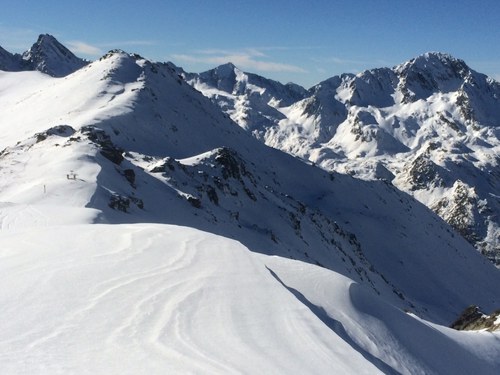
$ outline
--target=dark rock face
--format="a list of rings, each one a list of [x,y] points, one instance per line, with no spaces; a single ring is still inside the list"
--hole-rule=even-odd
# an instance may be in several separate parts
[[[12,54],[1,47],[0,48],[0,70],[9,71],[17,71],[21,70],[22,64],[22,60],[21,55],[17,54]]]
[[[76,56],[56,39],[52,36],[47,34],[43,34],[38,37],[37,42],[33,44],[31,48],[22,54],[12,54],[0,47],[0,70],[11,71],[39,71],[55,77],[64,77],[78,70],[88,64],[88,62]]]
[[[124,196],[116,193],[110,196],[108,206],[114,210],[121,211],[125,213],[128,213],[131,207],[131,203],[135,204],[139,209],[144,209],[144,205],[143,200],[133,196]]]
[[[124,159],[123,154],[124,150],[120,148],[115,146],[111,140],[110,136],[104,131],[100,129],[93,126],[85,126],[81,128],[81,133],[87,136],[90,140],[98,145],[101,149],[100,153],[106,158],[115,164],[119,165]]]
[[[440,175],[439,171],[439,167],[433,162],[424,154],[422,154],[415,159],[411,167],[408,172],[409,177],[409,181],[412,186],[411,190],[416,190],[425,189],[432,185],[435,186],[443,186],[443,181]]]
[[[496,331],[500,330],[500,310],[498,310],[489,315],[484,314],[477,305],[472,305],[467,307],[455,322],[452,323],[450,327],[457,330],[479,330]]]
[[[74,72],[89,63],[77,57],[68,49],[56,40],[53,36],[46,34],[39,35],[37,42],[27,51],[22,54],[23,65],[24,65],[22,70],[36,70],[50,75],[54,77],[63,77]]]
[[[133,169],[126,169],[123,171],[124,175],[124,176],[127,180],[133,186],[135,182],[135,173]]]
[[[217,153],[215,157],[215,161],[221,166],[222,172],[224,179],[228,179],[230,177],[240,180],[241,176],[247,174],[243,163],[236,158],[238,158],[237,153],[227,148],[221,148]]]

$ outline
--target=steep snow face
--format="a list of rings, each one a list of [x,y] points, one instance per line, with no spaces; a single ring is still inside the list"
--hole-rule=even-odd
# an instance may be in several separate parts
[[[307,97],[288,106],[278,107],[280,115],[270,119],[256,137],[269,145],[315,163],[323,168],[353,175],[363,179],[384,179],[392,182],[399,188],[413,195],[444,218],[479,250],[495,263],[500,264],[500,224],[499,220],[500,206],[497,192],[500,187],[500,175],[496,172],[500,166],[500,142],[498,129],[500,125],[500,83],[472,70],[462,61],[442,53],[427,53],[391,69],[375,69],[358,74],[333,77],[311,88]],[[453,197],[457,180],[474,191],[474,198],[460,204],[461,210],[444,210],[445,202],[458,199]],[[252,128],[248,121],[233,117],[243,128]],[[249,112],[258,106],[250,99],[246,101]],[[211,86],[207,80],[207,87],[199,89],[206,94]]]
[[[0,69],[7,71],[28,71],[32,70],[39,71],[54,77],[62,77],[72,73],[89,63],[77,57],[68,49],[56,40],[53,36],[46,34],[42,34],[29,50],[20,55],[16,54],[11,54],[0,47]]]

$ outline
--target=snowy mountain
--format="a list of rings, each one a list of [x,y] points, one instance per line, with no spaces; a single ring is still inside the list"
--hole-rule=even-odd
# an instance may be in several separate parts
[[[33,70],[42,72],[55,77],[62,77],[74,72],[89,63],[77,57],[68,49],[59,42],[53,36],[46,34],[42,34],[31,48],[22,54],[12,54],[0,47],[0,70],[9,71],[28,71]]]
[[[427,53],[397,67],[376,69],[353,75],[348,74],[331,78],[311,88],[305,98],[294,103],[280,103],[280,97],[275,95],[268,105],[281,114],[268,118],[265,128],[260,128],[258,138],[269,145],[315,163],[327,170],[350,174],[363,179],[384,179],[413,196],[440,215],[481,252],[500,266],[500,201],[497,194],[500,189],[500,83],[474,71],[462,61],[445,54]],[[253,103],[250,96],[238,96],[233,90],[233,95],[245,101],[246,121],[242,120],[214,99],[241,127],[253,129],[252,113],[262,113],[262,102]],[[213,97],[211,80],[202,79],[211,73],[207,72],[189,81],[207,96]]]
[[[448,327],[468,305],[478,305],[488,314],[498,308],[500,273],[432,211],[385,181],[362,180],[318,168],[261,143],[183,79],[179,68],[115,50],[60,80],[38,71],[0,72],[0,257],[0,269],[7,283],[0,293],[1,317],[0,366],[7,373],[197,373],[447,373],[496,373],[500,364],[498,332],[461,332]],[[257,81],[248,77],[244,91],[251,97]],[[283,92],[302,94],[296,87],[276,85]]]
[[[278,125],[279,120],[286,118],[277,108],[290,105],[295,102],[304,98],[308,92],[300,86],[291,83],[284,85],[278,82],[254,74],[242,72],[231,63],[227,63],[207,72],[196,74],[181,72],[186,81],[207,96],[235,121],[247,130],[251,131],[257,138],[263,137],[267,128]]]

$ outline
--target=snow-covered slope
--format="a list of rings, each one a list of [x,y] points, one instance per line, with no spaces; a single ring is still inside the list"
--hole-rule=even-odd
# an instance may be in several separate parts
[[[413,373],[435,371],[478,368],[493,374],[497,364],[497,334],[460,333],[445,329],[470,304],[480,305],[488,314],[500,305],[498,291],[500,273],[429,209],[383,181],[363,181],[317,168],[259,142],[220,111],[212,102],[186,83],[172,65],[154,63],[116,50],[64,78],[53,78],[39,72],[0,72],[0,161],[0,252],[3,274],[12,284],[1,293],[6,335],[1,338],[0,365],[13,373],[95,372],[112,373],[210,372],[257,372],[266,367],[274,373],[324,373],[327,369],[353,373],[394,372]],[[450,364],[434,353],[449,353],[457,360]],[[416,341],[408,340],[407,332],[415,333]]]
[[[370,70],[356,75],[344,75],[331,78],[311,88],[307,97],[290,105],[285,104],[275,107],[281,114],[270,119],[258,137],[269,145],[313,162],[326,169],[352,174],[362,179],[384,179],[392,182],[400,189],[411,194],[442,217],[479,250],[495,263],[500,264],[500,203],[497,192],[500,188],[500,138],[499,134],[500,114],[500,83],[472,70],[462,61],[445,54],[427,53],[397,67]],[[259,112],[260,104],[254,105],[250,97],[245,108],[248,113]],[[207,87],[200,85],[194,86],[212,98],[210,80],[205,80]],[[252,124],[233,117],[243,128],[252,128]],[[230,114],[225,107],[220,107]]]
[[[329,270],[301,262],[253,253],[237,242],[189,228],[166,225],[137,224],[133,225],[81,225],[44,228],[0,235],[1,269],[5,284],[0,293],[1,312],[0,363],[3,374],[61,374],[65,373],[120,374],[163,374],[167,373],[230,374],[238,373],[309,374],[341,373],[346,374],[389,374],[470,373],[495,374],[500,364],[500,348],[497,334],[460,332],[424,321],[384,303],[373,291]]]

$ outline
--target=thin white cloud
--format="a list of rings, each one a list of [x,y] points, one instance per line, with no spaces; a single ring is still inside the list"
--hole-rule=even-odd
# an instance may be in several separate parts
[[[69,48],[73,53],[78,54],[82,54],[94,56],[98,56],[103,54],[103,51],[99,48],[97,47],[81,41],[68,41],[67,44]]]
[[[295,65],[277,62],[268,60],[266,55],[261,50],[251,48],[240,51],[235,51],[216,49],[211,49],[195,51],[193,54],[175,54],[171,56],[173,60],[191,63],[203,63],[207,64],[218,65],[230,62],[243,69],[254,70],[264,72],[285,72],[306,73],[306,70],[300,67]]]
[[[192,53],[196,54],[205,55],[211,56],[210,55],[217,55],[221,56],[238,54],[242,54],[257,57],[262,57],[266,55],[262,52],[256,49],[252,48],[247,48],[249,49],[244,49],[240,51],[229,50],[223,49],[206,49],[196,50]]]
[[[157,42],[152,40],[124,40],[120,41],[117,41],[102,43],[97,46],[104,47],[112,47],[112,48],[118,45],[135,46],[151,46],[157,44]]]
[[[108,49],[113,48],[111,49],[127,46],[150,46],[156,44],[156,41],[146,40],[127,40],[110,42],[100,43],[94,45],[81,41],[72,41],[66,42],[68,46],[74,53],[78,54],[78,53],[90,56],[101,56]]]
[[[263,51],[282,51],[305,50],[318,49],[323,47],[317,46],[292,46],[294,47],[288,46],[262,46],[258,47],[250,47],[240,50],[243,51],[254,56],[267,56]],[[203,49],[199,50],[195,50],[194,53],[205,54],[231,54],[236,52],[234,50],[220,49]]]
[[[319,58],[311,58],[311,62],[312,61],[319,64],[334,64],[338,65],[359,66],[366,66],[364,67],[373,66],[386,66],[391,64],[384,60],[379,59],[373,60],[365,60],[353,59],[335,56],[329,56],[331,57]]]
[[[312,58],[311,60],[316,63],[332,63],[340,65],[365,65],[369,62],[367,61],[358,60],[352,59],[343,58],[339,57],[333,56],[332,57],[322,58]]]
[[[323,49],[326,47],[317,45],[303,46],[299,46],[301,45],[297,46],[264,46],[249,48],[251,49],[255,49],[261,51],[286,51],[305,50],[312,50]]]

